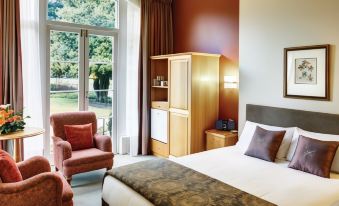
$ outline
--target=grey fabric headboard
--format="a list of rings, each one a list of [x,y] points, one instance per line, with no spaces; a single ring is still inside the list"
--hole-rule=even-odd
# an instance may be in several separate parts
[[[275,126],[286,127],[298,127],[305,130],[319,133],[334,134],[339,134],[339,114],[331,114],[290,109],[272,107],[256,105],[246,104],[246,119],[253,122]]]

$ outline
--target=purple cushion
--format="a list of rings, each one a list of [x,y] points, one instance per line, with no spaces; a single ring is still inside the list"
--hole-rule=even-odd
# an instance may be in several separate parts
[[[278,151],[283,139],[286,132],[287,131],[272,131],[266,130],[258,126],[257,125],[255,132],[248,148],[245,154],[246,155],[258,158],[264,160],[272,162],[274,162]]]
[[[316,175],[321,177],[330,178],[330,171],[334,157],[338,148],[339,142],[333,141],[323,141],[305,137],[301,135],[299,138],[295,152],[289,167],[294,169],[299,170]]]

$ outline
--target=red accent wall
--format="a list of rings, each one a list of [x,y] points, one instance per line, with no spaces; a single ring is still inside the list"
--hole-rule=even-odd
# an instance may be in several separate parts
[[[238,89],[224,89],[223,84],[223,77],[226,75],[232,75],[239,76],[239,70],[238,66],[239,58],[239,0],[174,0],[173,7],[174,31],[174,50],[176,53],[185,52],[194,52],[217,53],[222,55],[220,62],[220,83],[219,116],[222,119],[231,118],[238,122],[238,102],[239,100]]]

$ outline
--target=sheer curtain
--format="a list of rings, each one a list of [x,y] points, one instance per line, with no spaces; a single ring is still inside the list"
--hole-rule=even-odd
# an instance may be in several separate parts
[[[126,89],[126,128],[127,136],[131,138],[130,145],[130,154],[134,156],[138,154],[138,75],[139,53],[140,31],[140,0],[129,0],[127,3],[127,54]]]
[[[43,104],[42,81],[40,61],[39,21],[39,0],[20,0],[21,31],[22,47],[23,76],[24,100],[24,114],[30,116],[31,118],[27,120],[27,127],[36,127],[43,128]],[[43,155],[43,136],[39,136],[37,137],[25,139],[24,148],[25,159],[32,156],[39,155]]]

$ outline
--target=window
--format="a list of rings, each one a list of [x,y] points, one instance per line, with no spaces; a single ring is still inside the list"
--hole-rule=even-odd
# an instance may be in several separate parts
[[[118,1],[116,0],[48,0],[48,20],[53,21],[57,21],[78,24],[108,28],[118,28]]]
[[[48,12],[47,16],[48,28],[48,39],[49,89],[47,96],[49,104],[49,111],[48,116],[54,113],[76,111],[92,111],[96,113],[98,127],[98,133],[109,135],[113,137],[114,142],[116,138],[116,72],[117,63],[118,21],[118,0],[46,0],[48,4],[47,8]]]
[[[86,110],[95,112],[98,118],[98,129],[101,134],[112,134],[112,117],[113,113],[112,108],[114,88],[113,81],[113,65],[114,61],[113,57],[114,37],[101,34],[82,30],[78,32],[74,31],[60,30],[50,30],[50,53],[49,57],[50,61],[50,114],[62,112],[66,112],[82,110]]]

